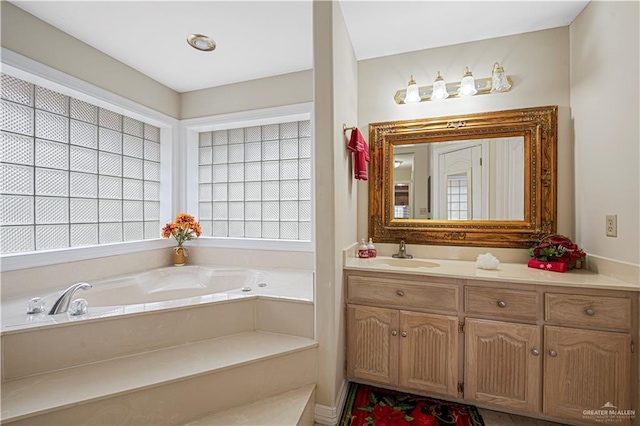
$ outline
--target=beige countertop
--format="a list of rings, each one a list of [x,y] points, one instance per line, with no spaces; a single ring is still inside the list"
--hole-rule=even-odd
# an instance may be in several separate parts
[[[497,270],[489,270],[477,269],[475,261],[428,259],[394,259],[390,257],[379,256],[373,259],[362,259],[351,257],[345,258],[344,270],[397,273],[427,276],[464,279],[487,280],[497,282],[505,282],[543,285],[631,291],[640,291],[640,285],[626,282],[604,275],[582,269],[561,273],[528,268],[526,264],[506,263],[500,263]]]

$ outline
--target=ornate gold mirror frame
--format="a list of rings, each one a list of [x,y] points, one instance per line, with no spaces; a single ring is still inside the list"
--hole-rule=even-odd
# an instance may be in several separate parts
[[[404,121],[371,123],[369,127],[370,152],[371,156],[369,184],[369,235],[376,242],[396,243],[403,239],[406,243],[448,245],[522,248],[537,242],[545,235],[556,232],[557,160],[557,105],[468,115]],[[524,136],[524,220],[469,220],[395,219],[393,212],[393,152],[394,146],[460,140]]]

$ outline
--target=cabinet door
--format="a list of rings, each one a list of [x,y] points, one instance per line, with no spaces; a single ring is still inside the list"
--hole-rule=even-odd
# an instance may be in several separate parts
[[[457,397],[458,370],[458,321],[457,317],[400,311],[400,350],[399,379],[400,387],[408,389],[414,389],[453,397]]]
[[[619,410],[631,410],[630,398],[631,380],[630,350],[631,340],[630,334],[575,329],[563,327],[545,326],[545,359],[544,414],[569,419],[574,419],[584,423],[603,421],[602,420],[583,416],[583,410],[599,410],[606,405],[612,404]]]
[[[465,367],[464,396],[467,400],[489,404],[499,407],[535,412],[539,411],[541,384],[540,327],[536,325],[528,325],[467,318],[465,322]]]
[[[396,385],[398,377],[397,361],[398,353],[398,333],[399,311],[373,307],[354,305],[348,305],[347,332],[347,373],[350,378],[361,379],[382,384]]]

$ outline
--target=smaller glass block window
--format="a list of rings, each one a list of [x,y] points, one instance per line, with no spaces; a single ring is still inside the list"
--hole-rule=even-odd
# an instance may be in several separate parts
[[[311,241],[311,128],[309,120],[199,133],[199,218],[205,236]]]
[[[0,197],[0,253],[15,253],[156,238],[160,237],[160,128],[4,74],[0,74]]]
[[[448,219],[451,220],[467,220],[469,216],[468,189],[468,177],[466,173],[461,173],[447,176],[447,197]]]

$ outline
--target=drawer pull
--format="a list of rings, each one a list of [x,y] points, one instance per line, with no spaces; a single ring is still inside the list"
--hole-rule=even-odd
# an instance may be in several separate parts
[[[536,349],[532,349],[531,353],[535,356],[537,356],[541,353]]]
[[[399,290],[398,291],[397,289],[396,294],[401,297],[404,296],[405,293],[403,291]]]
[[[506,302],[502,301],[500,301],[496,304],[501,308],[507,307],[505,306],[507,305]]]
[[[401,334],[402,337],[407,337],[407,332],[404,332],[404,330]]]
[[[398,334],[396,330],[392,330],[391,335],[393,336],[397,336],[397,334]]]
[[[586,309],[585,312],[588,316],[593,316],[595,315],[595,311],[592,309]]]
[[[555,357],[557,356],[557,352],[553,350],[551,350],[550,349],[549,354],[551,357]]]

